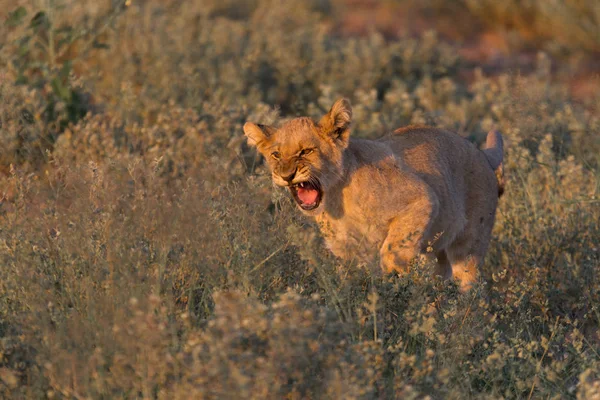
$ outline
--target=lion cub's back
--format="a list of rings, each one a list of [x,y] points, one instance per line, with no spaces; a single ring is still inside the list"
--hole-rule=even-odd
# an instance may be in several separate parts
[[[437,195],[440,202],[442,212],[453,221],[448,220],[444,225],[459,227],[468,219],[469,209],[473,207],[480,208],[484,204],[484,208],[495,208],[497,200],[497,185],[495,175],[488,163],[483,152],[476,148],[474,144],[453,132],[437,128],[420,126],[410,126],[396,130],[393,134],[380,139],[389,145],[401,162],[415,173],[429,185]]]
[[[397,130],[381,139],[389,144],[394,153],[400,157],[403,162],[419,174],[430,175],[444,175],[452,177],[459,190],[463,184],[476,183],[471,181],[477,181],[476,185],[489,184],[492,189],[496,187],[496,178],[484,153],[468,140],[451,131],[427,126],[408,126]]]
[[[464,184],[464,169],[472,166],[473,161],[479,161],[480,151],[471,143],[457,134],[446,130],[424,126],[408,126],[397,130],[382,139],[402,161],[406,165],[425,178],[430,176],[439,177],[453,178],[453,184],[458,185],[457,190]]]

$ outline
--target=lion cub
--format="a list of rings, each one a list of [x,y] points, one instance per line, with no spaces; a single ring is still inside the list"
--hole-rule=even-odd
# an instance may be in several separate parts
[[[288,189],[302,212],[316,219],[330,249],[336,256],[346,259],[359,258],[367,260],[378,254],[381,266],[385,272],[404,271],[410,261],[431,246],[428,253],[436,256],[439,276],[458,279],[462,290],[468,290],[477,277],[478,267],[482,264],[489,243],[499,196],[503,192],[502,181],[503,145],[501,135],[494,131],[488,133],[485,150],[480,150],[467,140],[450,131],[424,126],[411,126],[399,129],[377,140],[350,139],[352,112],[349,101],[340,98],[318,123],[307,117],[294,119],[277,128],[247,122],[243,127],[249,143],[255,146],[268,162],[274,183]]]

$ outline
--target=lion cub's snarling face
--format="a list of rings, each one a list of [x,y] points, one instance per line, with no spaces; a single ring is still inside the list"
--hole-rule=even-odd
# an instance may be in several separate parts
[[[244,131],[250,145],[255,145],[267,161],[272,174],[273,182],[279,186],[288,188],[300,209],[308,213],[318,212],[323,204],[327,196],[327,190],[337,184],[343,177],[342,159],[343,151],[348,146],[349,129],[351,118],[351,109],[349,103],[345,100],[337,101],[330,111],[317,123],[309,118],[297,118],[289,121],[278,128],[254,124],[249,122],[244,125]]]
[[[341,259],[371,262],[377,257],[383,271],[404,273],[408,271],[414,258],[419,255],[436,260],[435,273],[445,278],[454,277],[460,281],[462,291],[468,290],[477,279],[477,272],[483,261],[489,244],[502,183],[503,144],[500,132],[488,132],[485,147],[482,151],[452,131],[424,126],[411,126],[399,129],[377,140],[357,140],[349,144],[351,109],[347,99],[336,102],[328,113],[318,123],[309,118],[295,118],[278,128],[247,123],[243,127],[250,145],[256,146],[268,162],[274,183],[288,189],[302,211],[315,219],[330,250]]]

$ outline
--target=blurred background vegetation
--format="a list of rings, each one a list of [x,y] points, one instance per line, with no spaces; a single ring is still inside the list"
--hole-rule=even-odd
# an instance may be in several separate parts
[[[0,0],[0,398],[276,398],[594,398],[600,395],[600,212],[599,201],[600,177],[600,3],[592,0],[471,1],[281,0]],[[491,127],[499,128],[506,139],[507,191],[501,200],[489,255],[482,273],[482,285],[467,295],[459,295],[454,285],[431,278],[426,265],[415,265],[409,276],[383,278],[372,272],[375,267],[340,263],[324,249],[313,223],[298,215],[286,194],[274,189],[258,155],[246,146],[241,127],[246,120],[276,124],[295,115],[321,116],[340,95],[353,100],[355,136],[375,137],[403,125],[419,122],[449,128],[478,144]]]

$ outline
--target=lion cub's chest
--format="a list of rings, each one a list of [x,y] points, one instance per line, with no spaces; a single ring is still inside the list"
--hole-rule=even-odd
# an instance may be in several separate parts
[[[398,171],[393,160],[385,160],[375,167],[375,175],[364,171],[355,172],[348,184],[339,191],[335,190],[330,191],[325,211],[316,217],[317,222],[328,246],[333,253],[340,258],[352,260],[357,258],[366,261],[372,261],[374,256],[378,254],[381,246],[387,235],[389,218],[382,209],[391,188],[395,186],[395,176]],[[380,188],[380,182],[384,182],[386,187]]]
[[[372,221],[366,221],[361,218],[357,218],[345,217],[336,219],[326,213],[321,213],[316,219],[327,245],[332,252],[337,256],[344,259],[359,259],[367,261],[377,254],[382,242],[385,238],[385,233],[382,228]]]

